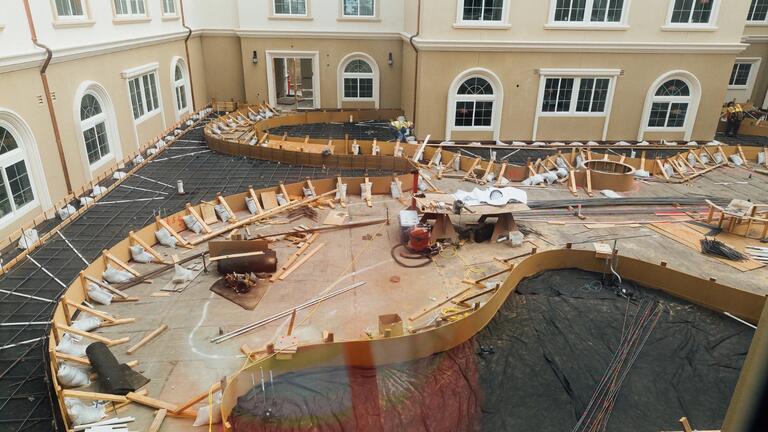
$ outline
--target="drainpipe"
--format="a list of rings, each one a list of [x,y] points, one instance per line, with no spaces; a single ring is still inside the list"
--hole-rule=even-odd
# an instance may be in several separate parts
[[[189,51],[188,42],[191,37],[192,33],[192,29],[186,24],[184,6],[184,0],[180,0],[180,9],[182,22],[182,26],[188,31],[187,35],[184,41],[185,45],[186,56],[187,64],[187,70],[189,77],[189,82],[192,100],[192,112],[196,112],[195,105],[195,94],[193,81],[192,68]]]
[[[68,195],[73,192],[69,173],[64,153],[63,145],[54,107],[46,71],[52,59],[53,54],[50,48],[38,41],[35,27],[29,3],[29,0],[23,0],[28,23],[33,44],[46,51],[46,58],[41,67],[40,74],[48,108],[55,139],[64,176]]]
[[[411,46],[416,54],[415,61],[414,86],[413,114],[413,118],[410,120],[416,125],[417,113],[418,89],[419,66],[419,62],[420,54],[418,49],[414,41],[414,39],[420,35],[421,11],[421,0],[417,0],[417,30],[415,34],[410,37],[409,41]]]

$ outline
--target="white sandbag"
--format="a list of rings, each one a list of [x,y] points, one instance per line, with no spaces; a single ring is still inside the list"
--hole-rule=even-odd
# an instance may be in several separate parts
[[[66,354],[77,357],[86,357],[86,350],[87,346],[81,343],[72,337],[69,333],[65,333],[61,338],[61,339],[55,350],[60,353]]]
[[[118,180],[124,179],[127,175],[125,172],[117,171],[116,170],[113,174],[113,179]]]
[[[157,154],[157,149],[155,148],[151,148],[147,149],[147,155],[149,155],[149,156]]]
[[[57,210],[57,214],[60,219],[63,220],[67,219],[67,218],[76,213],[76,211],[75,207],[70,204],[67,204],[67,206]]]
[[[674,171],[671,165],[667,163],[663,165],[664,172],[665,172],[667,176],[671,177],[674,176]]]
[[[222,205],[215,205],[214,209],[217,215],[222,222],[226,222],[230,220],[232,217],[227,209],[227,208]]]
[[[740,166],[744,164],[744,163],[743,159],[738,154],[734,154],[730,156],[731,161],[735,164],[733,165]]]
[[[130,247],[131,256],[132,260],[138,263],[149,263],[154,260],[154,256],[150,254],[140,245],[136,245]]]
[[[99,186],[94,186],[90,195],[90,196],[94,198],[107,192],[107,188]]]
[[[98,328],[101,327],[102,321],[100,318],[93,316],[82,316],[72,323],[71,327],[77,329],[84,331],[89,332]]]
[[[721,153],[717,152],[718,153],[714,153],[715,162],[718,164],[722,164],[724,161]]]
[[[543,178],[548,184],[552,184],[556,182],[558,178],[558,176],[556,172],[549,171],[541,174]]]
[[[461,155],[457,153],[453,160],[453,167],[452,167],[455,171],[459,171],[461,168]]]
[[[197,414],[193,427],[209,425],[210,424],[219,424],[222,422],[221,409],[221,393],[217,392],[213,397],[213,405],[206,405],[199,408]]]
[[[101,287],[93,283],[88,283],[88,295],[91,300],[97,303],[104,305],[110,305],[114,297],[112,293]]]
[[[428,187],[427,183],[422,179],[424,178],[419,177],[418,182],[418,190],[421,192],[427,191]],[[363,188],[363,184],[361,184],[361,190],[364,192]],[[365,196],[363,192],[361,195]]]
[[[137,165],[145,161],[144,157],[143,156],[139,154],[133,159],[133,163]]]
[[[614,199],[621,198],[621,195],[620,195],[614,191],[609,189],[605,189],[607,190],[601,190],[601,194],[608,198]]]
[[[250,214],[257,214],[258,212],[259,207],[252,197],[246,197],[245,200],[246,205]]]
[[[176,247],[178,240],[173,236],[170,233],[166,228],[162,228],[155,232],[155,236],[160,244],[167,247],[174,248]]]
[[[360,155],[360,148],[359,144],[355,143],[353,143],[351,147],[353,156],[354,155]]]
[[[360,183],[361,193],[361,197],[364,201],[364,199],[372,197],[372,183],[362,183],[361,185]],[[419,187],[421,187],[421,179],[420,177],[420,182]]]
[[[583,158],[579,155],[577,155],[576,158],[576,169],[580,169],[585,168],[584,162],[585,162]]]
[[[283,194],[277,194],[276,197],[276,199],[279,205],[281,206],[289,204],[287,200]]]
[[[567,165],[562,157],[557,157],[555,161],[555,163],[558,168],[567,169]]]
[[[66,363],[61,363],[58,367],[57,377],[60,384],[64,387],[68,388],[86,386],[91,383],[89,375],[87,372],[80,368],[72,366]]]
[[[499,178],[498,183],[499,185],[504,186],[511,183],[506,177],[503,176]]]
[[[491,172],[486,176],[485,181],[488,183],[490,183],[494,181],[495,179],[495,173],[493,172]]]
[[[22,230],[22,234],[19,241],[17,248],[21,250],[25,250],[34,244],[39,241],[39,236],[37,230],[33,229],[26,230]]]
[[[315,195],[314,194],[310,188],[305,188],[307,187],[303,188],[303,193],[305,198],[314,198]]]
[[[106,282],[116,284],[123,283],[127,282],[133,278],[132,274],[126,271],[114,268],[111,264],[107,264],[107,268],[103,273],[103,278]]]
[[[161,140],[155,143],[155,147],[158,151],[159,150],[166,146],[166,143],[163,141]],[[172,136],[171,139],[173,139]]]
[[[185,268],[180,265],[176,264],[174,268],[175,272],[172,281],[173,283],[178,284],[185,283],[193,280],[195,275],[194,272]]]
[[[195,216],[187,215],[182,218],[187,228],[197,234],[200,234],[202,231],[202,226]]]
[[[82,206],[86,206],[94,203],[95,201],[93,198],[89,197],[81,197],[80,200],[80,205]]]
[[[346,201],[347,199],[347,184],[341,183],[343,184],[337,185],[337,188],[335,196],[335,200]]]
[[[439,166],[442,160],[442,152],[438,152],[434,155],[433,160],[434,164],[438,166]]]
[[[691,153],[689,153],[687,157],[687,159],[688,163],[692,166],[695,166],[697,162],[694,155]]]
[[[544,178],[541,174],[537,174],[535,175],[530,177],[524,180],[522,183],[525,186],[533,186],[538,185],[544,182]]]
[[[75,426],[84,425],[100,421],[105,415],[105,405],[101,405],[95,402],[91,404],[87,405],[78,399],[70,398],[66,398],[65,403],[69,417]]]
[[[644,170],[636,170],[634,174],[637,177],[644,178],[648,178],[650,177],[650,173],[648,171]]]
[[[760,164],[765,164],[766,160],[766,157],[765,152],[760,152],[759,154],[758,152],[757,163]]]
[[[561,178],[566,178],[569,174],[568,170],[564,167],[560,167],[562,168],[558,168],[558,169],[556,172],[557,177],[563,179]]]
[[[395,181],[392,181],[390,185],[391,194],[392,198],[397,199],[401,198],[402,194],[401,195],[400,189]]]

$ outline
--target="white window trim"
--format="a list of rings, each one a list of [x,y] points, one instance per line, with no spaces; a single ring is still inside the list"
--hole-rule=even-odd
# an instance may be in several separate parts
[[[90,11],[90,0],[79,0],[83,11],[83,15],[59,15],[55,0],[50,0],[51,10],[53,18],[53,28],[81,27],[95,25],[95,21],[91,18]]]
[[[0,226],[6,226],[25,217],[37,207],[48,208],[53,205],[49,192],[42,163],[34,136],[30,127],[17,113],[0,107],[0,127],[6,128],[15,138],[22,153],[22,157],[26,165],[34,197],[32,201],[12,212],[0,218]]]
[[[178,0],[171,0],[171,1],[174,6],[174,12],[171,13],[167,13],[165,9],[165,1],[167,0],[161,0],[161,14],[163,18],[174,18],[179,16],[179,5]]]
[[[750,0],[750,5],[748,9],[746,25],[748,27],[759,27],[768,26],[768,14],[765,19],[761,20],[750,20],[749,17],[749,13],[751,9],[752,5],[752,2]]]
[[[311,3],[311,0],[305,0],[305,14],[287,13],[277,13],[276,8],[276,0],[269,0],[270,4],[270,18],[285,18],[289,19],[293,18],[298,19],[307,19],[311,17],[311,11],[310,7]]]
[[[321,104],[320,77],[320,56],[319,51],[279,51],[267,50],[265,53],[267,65],[267,73],[268,95],[270,105],[277,106],[276,95],[276,89],[274,65],[274,57],[311,58],[313,61],[313,89],[318,89],[313,94],[313,108],[319,108],[323,105]]]
[[[613,22],[591,21],[591,17],[594,0],[586,0],[585,13],[585,20],[578,22],[567,22],[555,21],[555,17],[557,0],[550,0],[550,8],[548,22],[543,26],[547,29],[566,30],[581,30],[585,29],[600,30],[628,30],[630,27],[628,23],[629,12],[631,5],[631,0],[625,0],[622,10],[622,15],[619,22]]]
[[[368,54],[360,52],[355,52],[344,57],[339,64],[337,76],[338,100],[337,106],[340,110],[343,102],[373,102],[376,109],[380,108],[380,98],[379,94],[380,82],[380,71],[377,62]],[[344,77],[357,78],[371,78],[370,74],[347,74],[344,72],[347,65],[354,60],[363,60],[371,66],[373,73],[373,97],[369,98],[349,98],[344,95]]]
[[[473,68],[464,71],[456,77],[449,88],[448,99],[448,103],[446,109],[445,140],[450,142],[453,132],[493,132],[493,140],[500,140],[500,134],[504,101],[503,87],[502,82],[494,72],[484,68]],[[492,97],[475,96],[471,100],[475,101],[486,100],[494,100],[491,126],[486,127],[464,126],[455,126],[456,110],[456,103],[463,100],[463,97],[457,94],[460,85],[468,79],[478,77],[487,80],[492,86],[494,93]]]
[[[683,70],[675,70],[663,74],[654,81],[649,88],[646,97],[643,114],[641,120],[638,136],[638,141],[643,141],[646,132],[684,132],[683,140],[690,141],[695,124],[701,99],[701,84],[697,77],[691,73]],[[687,101],[689,104],[685,119],[684,126],[678,128],[656,127],[648,127],[650,116],[651,107],[654,102],[666,102],[665,101],[655,100],[655,95],[659,87],[666,82],[674,79],[678,79],[686,83],[689,87],[691,93],[690,97],[680,97],[676,100],[670,100],[674,98],[666,97],[671,102],[680,102]]]
[[[604,117],[602,136],[604,142],[607,138],[607,133],[610,122],[613,103],[618,78],[622,73],[622,69],[589,69],[567,68],[556,69],[552,68],[543,68],[538,70],[540,78],[539,89],[533,127],[532,140],[536,142],[538,133],[539,121],[541,117],[588,117],[597,118]],[[600,113],[585,113],[575,112],[575,104],[573,102],[573,98],[579,95],[572,95],[571,106],[571,110],[574,110],[574,114],[563,112],[557,113],[543,112],[542,108],[545,86],[547,78],[609,78],[610,82],[604,112]]]
[[[97,82],[91,81],[86,81],[81,83],[76,91],[72,111],[74,115],[74,123],[78,129],[77,138],[85,174],[87,179],[92,179],[97,171],[98,171],[110,162],[122,159],[122,147],[120,139],[120,135],[117,128],[117,120],[113,104],[111,98],[105,88]],[[101,106],[105,121],[105,125],[110,151],[109,155],[92,164],[88,161],[86,145],[83,133],[88,128],[83,128],[83,122],[80,116],[80,109],[82,99],[86,94],[90,94],[96,97]],[[93,121],[91,126],[95,125],[96,121]]]
[[[141,0],[144,5],[144,13],[135,13],[132,9],[132,5],[131,0],[126,0],[127,7],[132,11],[128,13],[118,14],[115,2],[121,0],[109,0],[112,4],[113,13],[113,17],[118,20],[133,19],[131,20],[149,18],[149,12],[148,5],[146,0]]]
[[[131,117],[133,117],[132,107],[132,102],[130,96],[130,81],[135,78],[152,73],[155,73],[155,82],[158,99],[158,107],[152,111],[146,111],[146,105],[143,79],[139,80],[141,87],[141,91],[142,103],[144,103],[145,113],[138,118],[134,119],[134,124],[137,125],[145,121],[150,118],[163,112],[163,103],[161,87],[159,81],[159,76],[158,71],[159,67],[159,63],[156,62],[125,70],[121,73],[121,77],[125,80],[125,84],[129,103],[131,107]]]
[[[718,30],[717,23],[721,0],[712,0],[713,4],[709,22],[707,23],[672,23],[672,17],[674,9],[675,0],[669,0],[668,11],[665,25],[661,27],[662,31],[714,31]]]
[[[373,9],[373,15],[346,15],[345,10],[344,4],[346,0],[340,0],[339,7],[340,5],[340,18],[343,20],[363,20],[361,21],[370,20],[377,20],[379,17],[379,7],[381,0],[374,0]],[[357,2],[362,1],[360,0],[356,0]]]
[[[511,28],[509,17],[510,13],[510,0],[503,0],[502,17],[502,21],[478,20],[463,20],[463,11],[465,0],[457,0],[456,13],[456,19],[453,27],[461,29],[507,29]]]
[[[746,85],[730,85],[730,75],[729,80],[728,90],[746,90],[747,94],[751,95],[758,75],[760,66],[761,66],[762,58],[758,57],[745,57],[743,58],[736,58],[733,64],[751,64],[751,66]]]
[[[187,66],[185,61],[180,57],[174,57],[171,63],[170,76],[170,80],[173,91],[173,105],[176,119],[178,120],[185,114],[191,112],[192,108],[191,87]],[[181,82],[185,87],[185,93],[187,105],[186,109],[178,110],[176,92],[179,85],[180,81],[175,80],[175,70],[177,65],[181,66],[182,74],[183,77]]]

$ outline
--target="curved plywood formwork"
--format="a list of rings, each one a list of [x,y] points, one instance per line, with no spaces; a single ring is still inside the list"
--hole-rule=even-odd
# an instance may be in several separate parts
[[[607,160],[588,160],[583,163],[583,168],[577,172],[577,183],[582,186],[589,187],[599,190],[611,190],[619,192],[630,191],[634,188],[635,169],[631,166],[622,162]],[[586,171],[589,171],[589,182],[592,184],[587,185],[587,176]]]
[[[237,403],[237,399],[253,388],[252,372],[261,369],[270,370],[277,375],[306,369],[339,366],[373,367],[415,360],[449,350],[467,341],[487,325],[522,280],[544,271],[573,268],[594,272],[603,272],[606,260],[596,257],[594,251],[584,250],[560,249],[537,253],[532,255],[513,268],[506,280],[484,304],[465,318],[432,329],[398,337],[330,343],[302,346],[286,360],[273,355],[252,364],[228,380],[222,401],[222,413],[227,430],[231,430],[226,421]],[[653,264],[626,257],[619,257],[617,270],[624,278],[717,311],[726,312],[752,322],[758,322],[765,303],[765,298],[719,284],[715,281],[701,279],[669,268],[664,264]]]

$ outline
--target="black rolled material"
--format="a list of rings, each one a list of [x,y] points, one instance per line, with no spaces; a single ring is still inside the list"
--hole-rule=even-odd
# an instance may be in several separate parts
[[[94,371],[98,374],[101,393],[120,395],[125,395],[136,390],[136,389],[131,383],[125,371],[126,368],[121,365],[106,345],[100,342],[96,342],[86,347],[86,354]]]
[[[258,255],[246,257],[242,257],[223,259],[217,262],[218,266],[218,273],[223,274],[238,273],[242,274],[251,273],[273,273],[277,271],[277,259],[276,252],[272,250],[265,250],[263,255]]]

